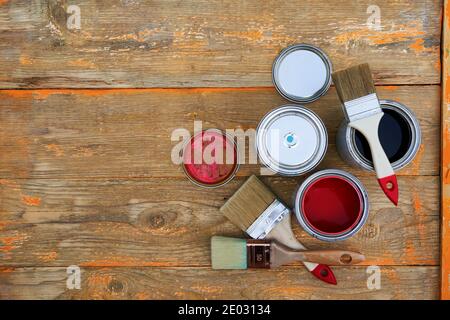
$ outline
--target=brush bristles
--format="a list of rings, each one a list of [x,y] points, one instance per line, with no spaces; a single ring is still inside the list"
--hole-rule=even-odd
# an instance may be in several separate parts
[[[244,184],[219,210],[233,223],[239,227],[245,232],[261,214],[273,203],[276,198],[274,194],[255,176],[251,176]]]
[[[213,236],[211,239],[211,253],[212,269],[247,269],[247,243],[245,239],[233,238],[217,236]]]
[[[369,65],[366,63],[360,65],[354,66],[347,69],[335,72],[332,75],[333,81],[340,99],[342,103],[349,101],[374,93],[376,93],[371,71]]]

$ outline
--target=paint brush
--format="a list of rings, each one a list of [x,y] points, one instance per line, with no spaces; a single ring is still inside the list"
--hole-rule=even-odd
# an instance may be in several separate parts
[[[369,144],[378,181],[385,195],[397,206],[398,201],[398,187],[396,175],[386,154],[379,140],[378,131],[380,121],[384,114],[381,108],[376,92],[371,72],[368,64],[366,63],[333,73],[332,76],[338,95],[343,105],[344,112],[349,122],[349,126],[359,131],[366,139]]]
[[[295,261],[313,261],[318,263],[344,265],[351,265],[364,261],[365,257],[359,253],[341,250],[308,250],[300,251],[291,249],[274,241],[264,240],[244,239],[215,236],[211,238],[211,256],[213,269],[236,269],[259,268],[276,268]]]
[[[265,186],[257,177],[253,175],[249,178],[231,198],[220,208],[220,211],[233,223],[239,227],[248,234],[251,238],[275,240],[280,243],[293,249],[302,250],[307,250],[294,236],[291,226],[291,217],[290,210],[278,200],[274,193]],[[317,278],[327,283],[336,285],[337,281],[331,269],[326,265],[302,261],[306,268]]]

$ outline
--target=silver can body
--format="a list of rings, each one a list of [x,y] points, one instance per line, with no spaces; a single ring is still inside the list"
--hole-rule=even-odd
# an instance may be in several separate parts
[[[312,236],[322,241],[333,242],[345,240],[355,235],[365,224],[368,218],[370,207],[368,193],[361,181],[351,174],[345,171],[337,169],[325,169],[317,172],[308,177],[299,187],[296,193],[293,206],[296,217],[299,223],[306,232]],[[344,233],[337,235],[327,235],[319,232],[310,227],[306,220],[302,205],[304,195],[309,186],[317,180],[329,176],[336,176],[344,178],[348,181],[351,182],[360,195],[362,211],[360,219],[352,229]]]
[[[420,148],[421,140],[421,131],[419,123],[414,113],[406,106],[398,102],[391,100],[380,100],[380,104],[382,108],[392,110],[398,113],[398,115],[402,117],[408,125],[411,133],[411,143],[406,153],[398,160],[392,163],[392,167],[396,171],[401,169],[408,165],[414,158]],[[355,139],[355,129],[348,126],[348,122],[344,118],[338,129],[336,137],[336,145],[338,153],[343,160],[350,165],[370,171],[374,171],[373,163],[364,157],[358,150]]]
[[[275,173],[286,176],[297,176],[303,174],[312,170],[321,162],[325,155],[328,143],[328,137],[326,128],[321,119],[312,111],[302,106],[296,105],[285,105],[271,111],[262,118],[256,130],[256,149],[261,163]]]

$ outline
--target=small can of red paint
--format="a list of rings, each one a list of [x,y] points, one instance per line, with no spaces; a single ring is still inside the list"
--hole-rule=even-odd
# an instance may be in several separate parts
[[[306,232],[318,239],[331,242],[344,240],[356,234],[363,226],[367,219],[369,211],[369,201],[367,192],[362,183],[354,176],[344,171],[336,169],[327,169],[315,173],[306,179],[300,186],[296,194],[294,208],[297,219]]]
[[[217,129],[207,129],[196,134],[187,141],[182,151],[182,164],[183,170],[188,178],[196,185],[207,188],[214,188],[224,185],[233,179],[239,167],[238,158],[238,148],[233,138],[222,131]]]
[[[392,100],[380,100],[380,104],[384,114],[380,122],[378,133],[381,143],[395,171],[402,169],[412,161],[420,148],[421,140],[421,131],[419,122],[412,110],[400,103]],[[347,120],[344,120],[339,127],[336,137],[336,145],[338,152],[342,159],[352,166],[371,171],[375,171],[374,170],[370,148],[365,138],[356,130],[348,126]]]

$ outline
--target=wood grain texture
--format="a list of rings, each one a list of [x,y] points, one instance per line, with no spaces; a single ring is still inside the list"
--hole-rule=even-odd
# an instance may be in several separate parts
[[[449,111],[450,105],[450,81],[448,63],[448,32],[444,33],[442,78],[440,53],[441,27],[448,31],[450,12],[448,0],[379,0],[382,30],[369,29],[366,1],[313,1],[291,2],[267,1],[147,0],[137,1],[103,0],[68,1],[64,0],[0,0],[0,299],[330,299],[437,299],[440,285],[441,298],[450,299],[449,275],[450,149]],[[371,66],[380,97],[396,100],[409,106],[417,115],[423,131],[422,145],[414,163],[399,172],[400,204],[395,209],[383,195],[372,174],[348,167],[338,157],[334,145],[335,131],[343,117],[334,87],[324,97],[308,106],[323,119],[328,129],[331,146],[320,168],[340,168],[359,176],[368,189],[371,205],[369,221],[354,238],[335,244],[319,242],[307,235],[293,218],[294,234],[309,248],[345,249],[363,252],[368,259],[363,265],[354,267],[333,267],[339,282],[338,291],[316,280],[298,263],[273,271],[214,271],[210,269],[209,239],[212,235],[243,236],[242,232],[228,221],[218,210],[251,173],[260,174],[260,165],[242,165],[238,177],[223,188],[212,190],[199,189],[186,179],[180,167],[171,163],[170,152],[176,143],[170,140],[175,128],[187,128],[192,134],[194,120],[202,120],[205,128],[254,129],[265,112],[286,103],[272,87],[271,68],[273,60],[283,47],[300,42],[316,44],[331,57],[334,71],[367,61]],[[286,203],[291,204],[292,195],[303,178],[263,177],[263,181]],[[66,267],[77,264],[82,270],[82,290],[68,290]],[[381,266],[381,290],[367,290],[368,265]],[[67,7],[74,4],[81,8],[81,30],[69,30]],[[442,136],[443,158],[439,160],[440,132]],[[440,200],[443,220],[440,225]]]
[[[73,265],[102,267],[111,266],[210,266],[210,239],[211,235],[243,236],[242,230],[230,223],[218,210],[245,180],[236,179],[224,187],[213,190],[206,190],[195,186],[186,179],[152,179],[89,180],[83,179],[75,180],[35,179],[1,180],[0,229],[0,260],[2,266],[66,266]],[[393,207],[384,196],[372,176],[361,179],[367,187],[371,202],[369,221],[357,235],[346,241],[332,244],[313,239],[302,230],[293,218],[294,231],[299,240],[309,249],[345,249],[364,253],[367,259],[364,265],[439,265],[439,177],[424,177],[400,176],[398,185],[402,191],[398,208]],[[267,177],[262,180],[285,202],[289,204],[301,179],[285,179],[278,177]]]
[[[182,168],[171,161],[171,150],[180,140],[171,141],[172,131],[183,127],[193,133],[195,120],[202,120],[204,128],[237,129],[254,129],[264,114],[286,102],[272,88],[252,89],[168,89],[114,90],[0,90],[0,178],[74,178],[123,177],[185,177]],[[397,175],[437,175],[439,171],[439,121],[440,99],[438,86],[389,86],[377,88],[380,96],[402,102],[416,112],[423,131],[423,142],[415,161],[403,170],[399,171]],[[350,171],[358,175],[374,175],[358,169],[349,168],[338,156],[334,144],[336,130],[344,116],[334,88],[326,96],[308,106],[324,120],[329,134],[330,147],[320,168],[334,167]],[[260,165],[243,165],[238,172],[239,177],[260,173]]]
[[[412,267],[381,267],[381,286],[379,290],[368,290],[367,280],[370,275],[365,267],[335,267],[334,271],[338,279],[351,279],[351,281],[340,281],[336,287],[321,283],[311,276],[305,268],[285,267],[280,270],[214,271],[206,268],[81,268],[81,290],[67,290],[66,285],[67,277],[66,268],[36,268],[0,269],[0,299],[138,299],[142,300],[153,299],[280,299],[407,299],[438,299],[439,267]]]
[[[192,0],[187,1],[165,0],[121,1],[117,0],[87,0],[78,2],[81,12],[81,30],[70,30],[67,26],[67,7],[74,2],[63,0],[12,0],[0,2],[0,88],[7,88],[182,87],[226,87],[271,86],[271,63],[283,47],[300,42],[316,44],[331,57],[336,70],[363,62],[370,62],[378,84],[438,84],[440,80],[439,54],[441,27],[441,0],[420,0],[376,1],[381,11],[381,30],[370,29],[367,24],[370,15],[367,11],[369,4],[365,1],[324,1],[306,0],[301,2],[259,1],[228,0],[224,1]]]
[[[450,38],[450,3],[446,0],[444,6],[443,49],[443,66],[442,70],[443,74],[442,95],[442,159],[441,174],[442,178],[441,193],[442,212],[441,233],[441,299],[450,300],[450,179],[449,175],[450,165],[450,58],[449,54]]]

